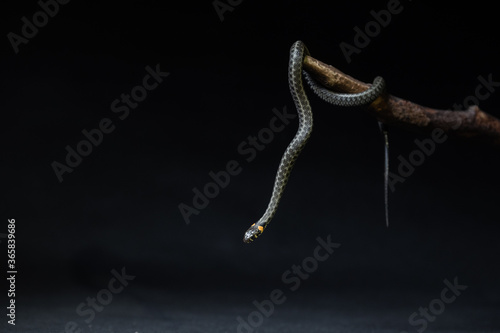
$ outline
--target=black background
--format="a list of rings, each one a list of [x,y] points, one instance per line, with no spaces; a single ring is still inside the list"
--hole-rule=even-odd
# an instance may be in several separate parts
[[[1,232],[7,233],[7,218],[16,218],[18,325],[8,330],[23,331],[23,324],[44,332],[62,332],[66,321],[84,322],[73,310],[81,302],[106,286],[111,270],[124,268],[137,278],[111,304],[120,316],[127,312],[127,297],[146,309],[144,313],[131,312],[116,324],[107,324],[109,309],[96,316],[93,331],[118,329],[152,333],[158,323],[178,320],[193,325],[186,331],[236,331],[236,315],[245,316],[252,308],[251,300],[267,298],[273,288],[288,288],[281,279],[283,272],[312,254],[319,236],[342,244],[277,312],[299,319],[312,307],[323,308],[315,298],[299,300],[313,290],[342,308],[346,305],[335,297],[342,294],[348,304],[364,304],[363,314],[390,313],[399,301],[409,309],[385,324],[377,316],[365,321],[366,327],[347,320],[343,330],[411,330],[406,317],[440,294],[444,280],[456,277],[469,287],[457,302],[476,311],[465,319],[469,326],[440,318],[427,329],[500,329],[500,322],[492,316],[500,309],[498,223],[497,215],[500,159],[497,148],[470,142],[447,140],[390,195],[390,228],[385,228],[383,196],[383,145],[376,121],[361,108],[333,108],[309,93],[315,119],[314,133],[297,163],[276,216],[261,238],[249,245],[242,243],[243,232],[264,213],[281,155],[296,131],[296,119],[249,163],[236,147],[269,125],[274,109],[296,112],[287,84],[288,51],[295,40],[303,40],[314,57],[368,83],[377,75],[384,76],[391,94],[431,107],[449,109],[475,92],[479,75],[500,80],[496,6],[486,2],[438,4],[428,1],[400,2],[404,9],[348,63],[338,45],[342,42],[353,44],[355,26],[362,28],[373,19],[369,11],[386,9],[388,2],[304,1],[242,2],[221,22],[211,2],[124,1],[113,3],[73,1],[59,8],[59,13],[15,54],[6,34],[20,33],[22,16],[30,17],[41,8],[34,0],[5,4],[1,14],[3,39],[1,52],[2,168]],[[239,161],[243,170],[187,225],[177,207],[182,203],[192,205],[193,190],[210,182],[209,171],[218,172],[231,160]],[[60,183],[50,165],[55,161],[64,163],[67,145],[74,147],[83,139],[82,130],[96,128],[102,118],[111,118],[116,128]],[[124,121],[111,111],[111,102],[141,83],[148,65],[170,73]],[[413,141],[430,137],[390,127],[391,172],[397,172],[399,155],[407,158],[417,147]],[[498,91],[478,106],[500,118]],[[186,317],[163,311],[161,304],[176,303]],[[289,321],[282,331],[308,331]],[[213,318],[219,315],[229,317],[225,330]],[[261,332],[272,331],[272,316],[261,328]],[[244,304],[234,315],[223,312],[237,304]],[[443,318],[459,316],[446,309]],[[329,318],[330,313],[315,312],[319,318]],[[159,321],[146,326],[148,315]],[[142,296],[145,289],[159,298]],[[230,302],[219,295],[234,295]],[[199,326],[213,319],[213,326]],[[66,318],[57,311],[68,311]]]

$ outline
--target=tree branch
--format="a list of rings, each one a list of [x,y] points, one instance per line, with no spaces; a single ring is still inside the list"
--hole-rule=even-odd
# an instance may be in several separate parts
[[[500,120],[482,111],[476,106],[470,106],[466,111],[439,110],[419,105],[409,101],[393,96],[386,92],[369,105],[368,111],[380,121],[387,124],[418,132],[428,133],[436,128],[440,128],[448,135],[452,137],[480,140],[500,146]],[[346,93],[358,93],[367,89],[370,85],[355,79],[339,70],[312,57],[306,55],[303,65],[304,69],[323,85],[332,91]]]

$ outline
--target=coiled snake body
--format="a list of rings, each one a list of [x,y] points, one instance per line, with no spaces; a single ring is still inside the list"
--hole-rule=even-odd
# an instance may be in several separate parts
[[[288,76],[289,87],[299,116],[299,126],[296,134],[286,149],[280,162],[273,189],[270,201],[266,210],[262,217],[248,229],[245,233],[243,241],[249,243],[258,237],[268,225],[275,214],[280,200],[294,164],[299,154],[305,145],[312,131],[313,123],[313,117],[311,107],[305,92],[302,77],[304,73],[306,80],[314,92],[322,99],[332,104],[342,106],[356,106],[370,103],[376,99],[385,88],[385,82],[381,77],[377,77],[370,88],[363,92],[355,94],[342,94],[334,93],[322,87],[304,71],[302,71],[302,64],[305,55],[310,55],[307,49],[301,41],[297,41],[292,46],[290,52]]]

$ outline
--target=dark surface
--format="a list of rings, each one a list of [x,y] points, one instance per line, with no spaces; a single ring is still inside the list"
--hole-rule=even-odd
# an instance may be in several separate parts
[[[28,303],[22,311],[26,314],[19,318],[19,324],[16,329],[23,332],[61,332],[68,322],[73,323],[84,332],[122,332],[126,333],[143,332],[165,333],[176,332],[249,332],[243,328],[239,331],[238,317],[247,319],[257,309],[251,302],[269,299],[269,291],[228,293],[227,291],[199,290],[193,295],[193,290],[161,291],[135,287],[131,287],[127,292],[119,295],[88,324],[84,321],[89,316],[79,317],[75,312],[76,306],[95,291],[89,289],[75,290],[63,297],[59,296],[55,297],[53,293],[37,294],[38,302]],[[308,291],[287,292],[287,302],[276,306],[270,316],[264,319],[254,332],[389,332],[393,333],[413,332],[420,328],[427,332],[498,332],[499,321],[498,316],[498,307],[465,294],[454,303],[446,307],[443,313],[426,324],[410,325],[408,318],[421,307],[427,307],[430,301],[439,296],[441,286],[435,286],[432,294],[418,294],[406,291],[398,293],[383,291],[359,291],[329,292],[312,290],[309,284]],[[67,306],[68,302],[74,304]]]
[[[320,236],[342,245],[294,292],[287,291],[287,300],[259,327],[258,332],[418,332],[407,320],[411,314],[440,296],[444,279],[455,279],[469,287],[428,326],[425,332],[499,332],[500,288],[498,225],[499,151],[488,146],[450,140],[436,145],[435,152],[389,195],[390,228],[385,227],[383,192],[383,143],[376,121],[360,108],[335,108],[310,95],[315,121],[312,137],[298,160],[275,219],[260,238],[250,245],[242,243],[243,233],[265,210],[280,157],[298,126],[295,118],[250,160],[237,149],[244,141],[270,126],[274,108],[295,113],[287,82],[288,49],[299,38],[308,46],[312,56],[368,83],[377,75],[384,76],[391,94],[431,107],[449,109],[475,93],[479,76],[500,80],[496,6],[485,1],[448,6],[422,1],[402,2],[404,9],[348,63],[338,43],[353,43],[355,25],[362,28],[373,19],[369,11],[386,9],[388,2],[338,2],[275,1],[271,3],[244,1],[220,21],[211,1],[195,2],[124,1],[104,4],[73,1],[60,7],[59,13],[15,54],[6,36],[1,47],[0,75],[2,139],[0,233],[7,233],[7,218],[16,218],[16,282],[17,326],[7,325],[4,313],[0,325],[9,332],[64,332],[67,321],[75,321],[84,332],[237,332],[237,316],[245,317],[254,310],[252,300],[266,300],[273,289],[289,290],[281,275],[313,254]],[[110,118],[116,128],[59,183],[50,163],[64,162],[67,144],[74,148],[84,137],[81,131],[97,128],[102,118]],[[179,211],[181,202],[192,206],[193,188],[201,189],[232,160],[238,161],[242,171],[187,223]],[[122,120],[111,108],[113,101],[143,82],[147,66],[156,67],[171,74]],[[108,286],[114,270],[123,269],[136,278],[87,324],[75,308]],[[399,155],[407,159],[426,136],[389,128],[391,172],[398,173]],[[20,33],[22,16],[31,17],[40,7],[34,0],[6,4],[0,15],[2,31]],[[500,118],[498,90],[479,103],[479,107]],[[6,275],[6,242],[0,238],[2,281]],[[6,282],[0,291],[2,308],[7,307]]]

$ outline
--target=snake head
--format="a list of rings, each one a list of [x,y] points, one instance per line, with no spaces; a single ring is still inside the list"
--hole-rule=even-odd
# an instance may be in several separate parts
[[[264,229],[264,227],[260,226],[256,226],[255,222],[245,233],[243,241],[246,243],[249,243],[256,239],[263,231]]]

